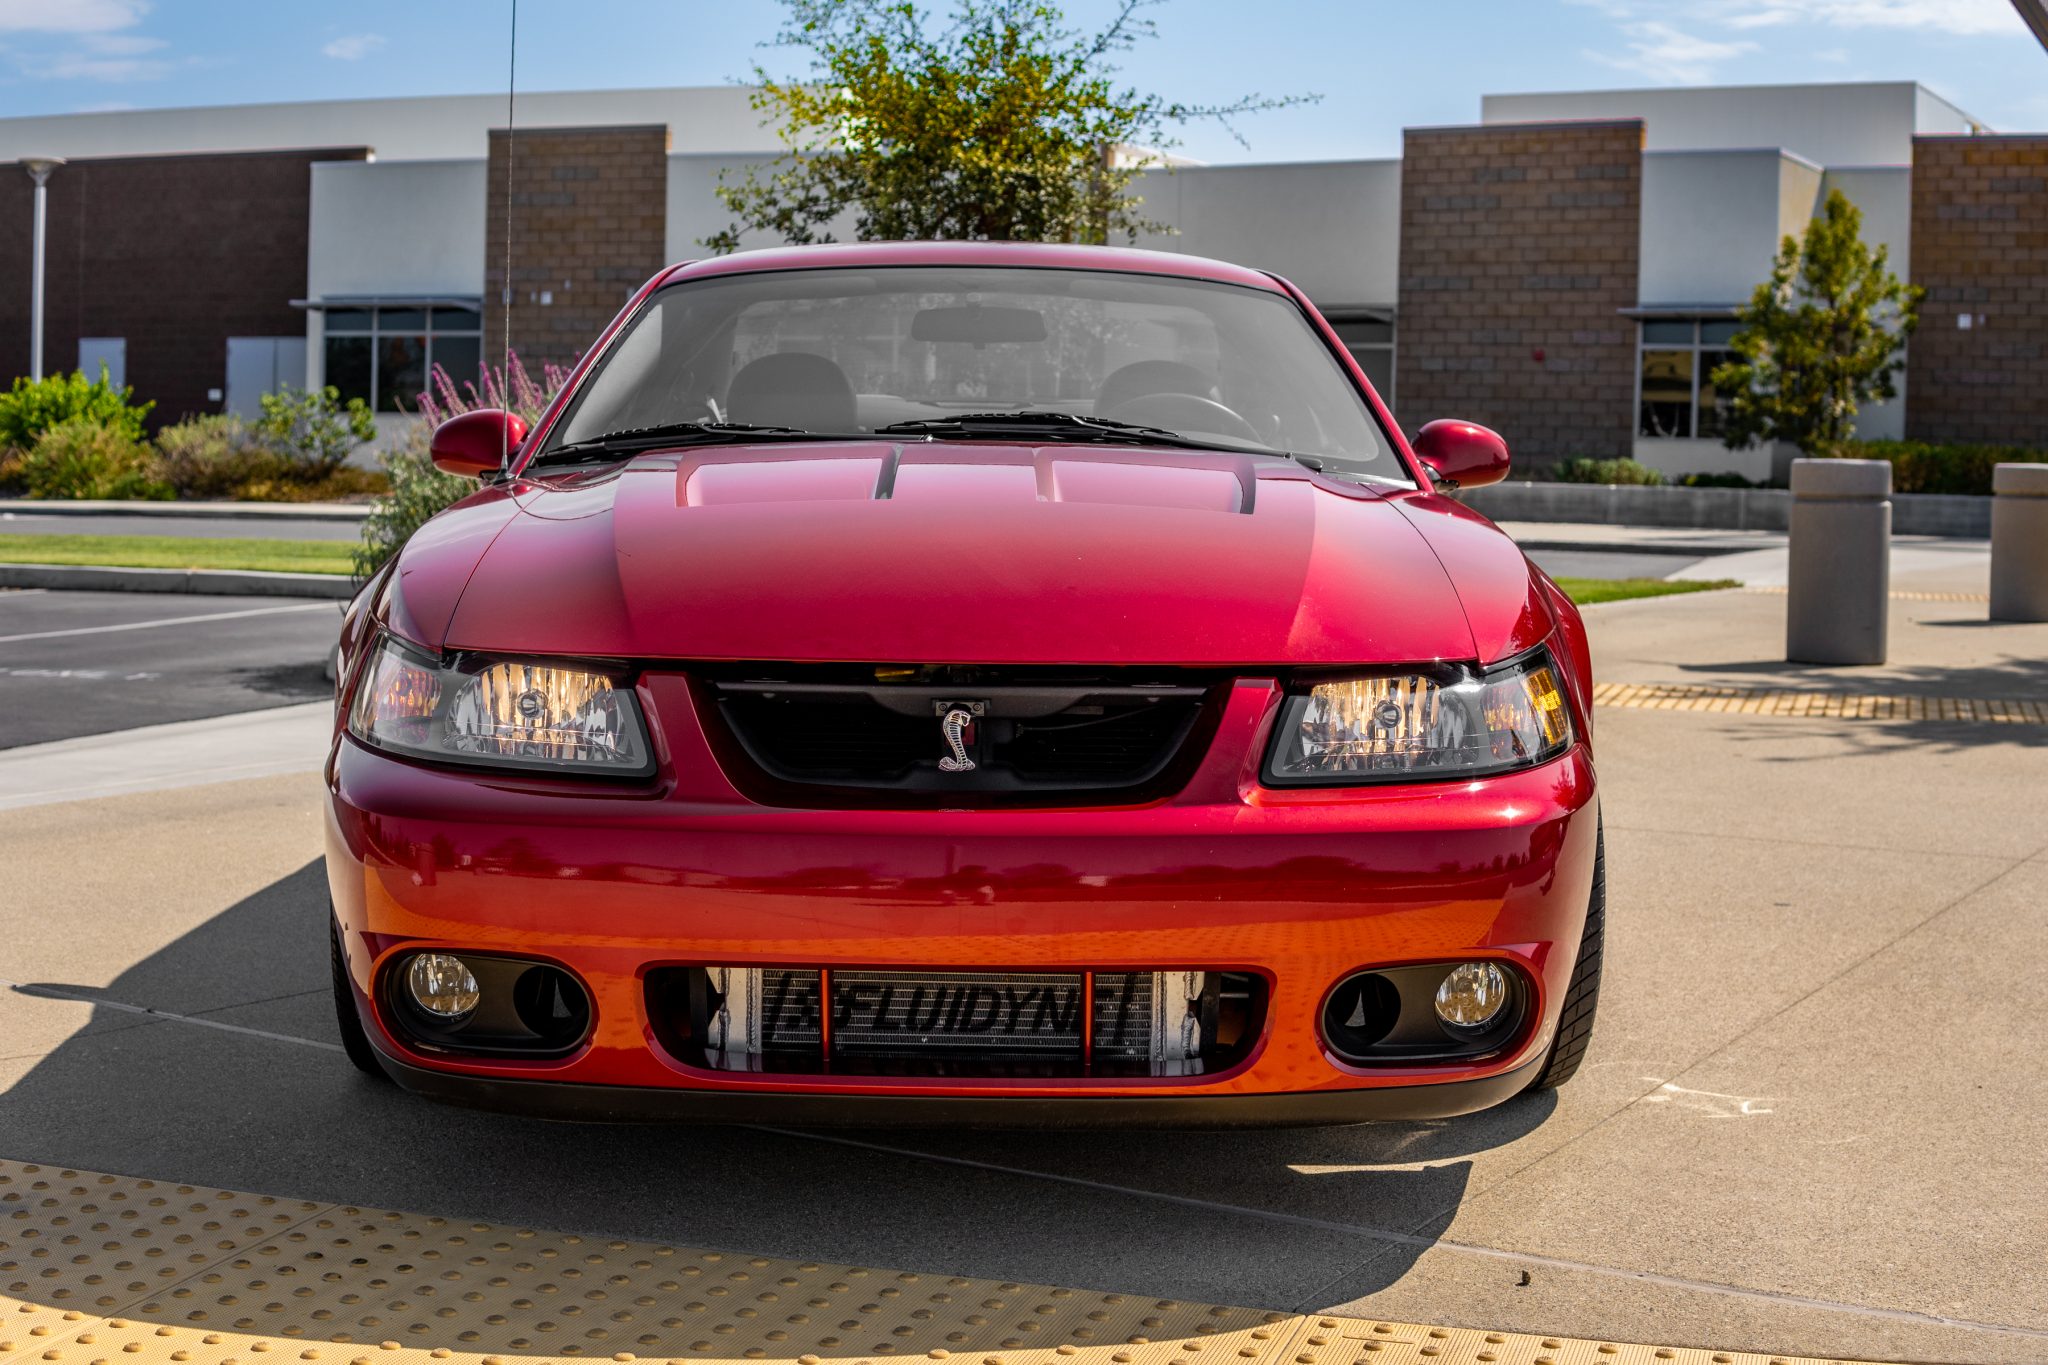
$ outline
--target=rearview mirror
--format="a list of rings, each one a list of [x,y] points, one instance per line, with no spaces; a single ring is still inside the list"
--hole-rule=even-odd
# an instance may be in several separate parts
[[[1033,309],[969,304],[964,306],[927,308],[916,313],[912,319],[911,338],[916,341],[972,344],[977,347],[993,343],[1042,343],[1048,335],[1043,313]]]
[[[496,409],[481,409],[452,417],[440,424],[431,437],[430,452],[434,465],[443,472],[461,477],[482,477],[500,469],[509,454],[520,446],[529,430],[526,421],[516,414]]]
[[[1426,424],[1411,443],[1411,449],[1444,489],[1470,488],[1497,482],[1505,478],[1511,461],[1505,439],[1488,427],[1455,419],[1439,419]]]

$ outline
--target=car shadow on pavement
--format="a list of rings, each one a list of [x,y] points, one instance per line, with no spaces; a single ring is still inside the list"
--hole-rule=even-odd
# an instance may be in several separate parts
[[[352,1071],[339,1049],[328,994],[324,871],[316,860],[229,908],[121,972],[105,987],[29,982],[16,989],[16,1009],[39,997],[113,1002],[34,1064],[0,1099],[0,1157],[227,1189],[730,1250],[1291,1309],[1342,1277],[1354,1295],[1396,1282],[1447,1227],[1469,1187],[1473,1154],[1528,1134],[1553,1111],[1548,1093],[1455,1121],[1329,1129],[1119,1133],[868,1130],[807,1134],[760,1128],[564,1125],[438,1106]]]

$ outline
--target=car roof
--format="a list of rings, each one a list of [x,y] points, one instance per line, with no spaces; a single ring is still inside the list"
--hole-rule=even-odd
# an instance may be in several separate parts
[[[1284,292],[1272,276],[1250,268],[1201,257],[1131,248],[1019,242],[896,241],[814,245],[751,250],[675,265],[664,272],[657,284],[720,275],[829,268],[843,268],[965,265],[1142,273],[1182,277]]]

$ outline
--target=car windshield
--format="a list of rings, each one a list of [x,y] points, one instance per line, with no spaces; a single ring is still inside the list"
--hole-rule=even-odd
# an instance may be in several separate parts
[[[1013,267],[953,266],[792,270],[723,276],[671,286],[653,297],[595,366],[549,441],[550,451],[622,433],[704,424],[780,428],[816,434],[990,434],[1050,441],[1115,439],[1105,422],[1147,428],[1151,440],[1307,457],[1334,473],[1404,486],[1412,484],[1358,390],[1293,300],[1272,291],[1166,275]]]

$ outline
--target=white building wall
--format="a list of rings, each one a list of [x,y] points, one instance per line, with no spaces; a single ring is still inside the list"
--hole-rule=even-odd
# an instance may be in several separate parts
[[[1139,246],[1219,259],[1284,275],[1324,308],[1391,307],[1398,298],[1401,164],[1391,160],[1192,167],[1151,171],[1139,178],[1133,191],[1144,199],[1142,213],[1177,230],[1170,234],[1146,234]]]
[[[1785,158],[1773,150],[1649,154],[1643,160],[1638,299],[1645,305],[1703,304],[1724,305],[1745,301],[1756,285],[1768,277],[1783,227],[1781,211]],[[1800,166],[1818,182],[1819,171]]]
[[[0,162],[28,155],[91,157],[368,145],[380,160],[429,160],[485,156],[489,129],[507,126],[506,97],[499,94],[310,102],[104,112],[0,119]],[[764,151],[779,144],[750,105],[750,90],[736,86],[567,92],[520,92],[516,107],[519,127],[643,124],[666,124],[676,151]]]
[[[347,295],[448,295],[479,298],[483,287],[487,188],[487,163],[480,159],[424,162],[330,162],[313,164],[309,205],[308,296],[312,300]],[[310,389],[324,382],[324,314],[315,308],[307,311],[305,382]]]
[[[1490,94],[1482,99],[1482,122],[1490,123],[1642,117],[1647,151],[1782,147],[1820,165],[1905,165],[1911,162],[1911,139],[1915,132],[1962,132],[1979,125],[1970,116],[1910,81],[1776,86],[1675,88],[1567,93]]]
[[[321,162],[312,166],[308,255],[308,291],[313,298],[342,294],[479,294],[483,282],[487,186],[486,162],[478,158],[455,161],[383,162]]]
[[[1837,188],[1863,212],[1863,240],[1872,247],[1886,247],[1888,268],[1902,279],[1907,278],[1910,264],[1911,172],[1909,167],[1831,167],[1825,174],[1822,194]],[[1894,379],[1900,394],[1894,400],[1861,409],[1856,425],[1858,436],[1868,439],[1903,440],[1905,432],[1906,378],[1903,368]]]
[[[725,184],[741,184],[750,168],[765,168],[777,159],[776,155],[707,153],[672,155],[669,160],[665,246],[667,262],[673,264],[714,254],[701,243],[731,224],[734,217],[716,195],[723,172]],[[849,210],[827,226],[836,241],[845,242],[855,240],[855,215]],[[780,246],[784,243],[772,234],[752,231],[740,234],[740,250]]]

